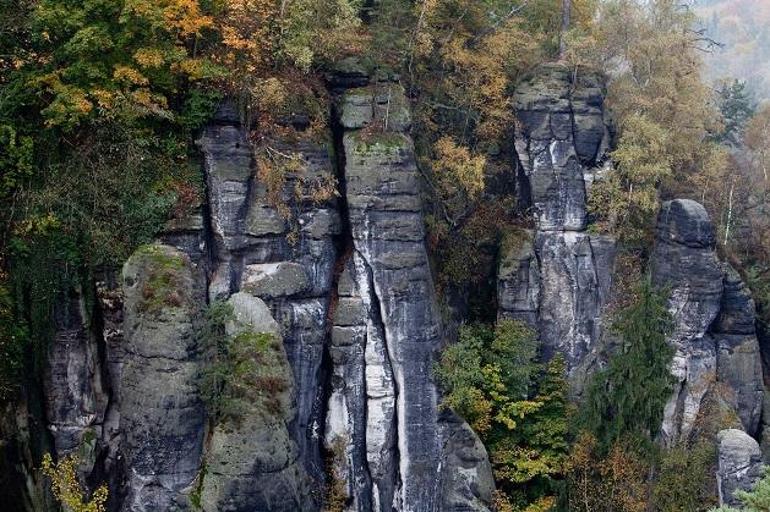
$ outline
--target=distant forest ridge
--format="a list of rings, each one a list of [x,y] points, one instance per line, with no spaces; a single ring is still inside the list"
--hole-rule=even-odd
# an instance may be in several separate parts
[[[702,21],[708,37],[724,45],[704,58],[706,78],[712,81],[735,78],[746,81],[757,100],[770,101],[770,0],[696,0],[695,9]]]

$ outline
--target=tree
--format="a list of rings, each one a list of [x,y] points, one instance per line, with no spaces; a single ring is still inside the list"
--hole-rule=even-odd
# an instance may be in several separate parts
[[[723,83],[718,90],[718,95],[719,106],[722,117],[723,128],[716,138],[718,142],[725,143],[735,147],[740,146],[743,139],[743,132],[747,122],[754,115],[754,107],[752,98],[745,82],[736,79],[729,83]]]
[[[583,408],[583,424],[595,435],[601,447],[608,449],[616,442],[629,436],[638,438],[645,442],[651,442],[659,430],[663,415],[663,409],[671,394],[674,381],[669,369],[674,351],[667,342],[666,338],[671,322],[663,295],[652,288],[648,279],[640,284],[635,302],[620,312],[612,326],[622,340],[618,349],[610,358],[606,368],[595,373],[588,387]]]
[[[561,59],[565,54],[567,45],[565,37],[570,27],[570,23],[572,4],[571,0],[562,0],[561,19],[560,35],[559,54]]]
[[[496,477],[509,502],[521,508],[528,504],[543,506],[554,503],[554,479],[562,473],[567,447],[566,439],[568,410],[564,360],[560,356],[545,364],[536,363],[537,345],[534,333],[519,322],[503,319],[492,329],[482,325],[465,326],[461,328],[459,342],[446,348],[436,369],[436,377],[446,393],[441,405],[452,409],[469,422],[488,448]]]
[[[602,449],[594,436],[585,431],[580,434],[572,447],[567,463],[567,478],[566,507],[571,512],[643,512],[648,509],[647,499],[648,493],[647,477],[650,471],[650,463],[631,440],[625,439],[615,441],[608,450]]]
[[[600,219],[598,223],[611,232],[618,232],[627,243],[648,243],[649,229],[659,207],[658,191],[662,181],[672,175],[672,164],[669,150],[666,146],[667,130],[644,115],[634,114],[623,120],[622,135],[616,150],[611,155],[616,164],[616,169],[607,179],[598,183],[589,198],[589,208]]]
[[[592,64],[604,70],[610,77],[607,100],[619,127],[618,151],[620,176],[606,184],[600,183],[596,188],[599,196],[592,203],[601,226],[624,238],[626,229],[632,229],[632,241],[641,230],[649,232],[652,228],[650,215],[634,215],[619,219],[613,213],[625,213],[627,204],[635,204],[618,191],[640,193],[646,210],[651,203],[645,199],[653,198],[662,191],[667,195],[685,195],[694,188],[688,179],[721,160],[713,158],[718,146],[708,138],[719,129],[719,114],[712,101],[712,93],[700,79],[701,62],[699,54],[706,43],[698,33],[692,30],[693,14],[674,0],[656,0],[649,2],[637,2],[633,0],[609,0],[601,3],[590,37],[573,59]],[[660,172],[655,172],[652,180],[647,179],[650,169],[645,154],[648,144],[660,163]],[[643,183],[642,191],[632,184],[635,180]]]
[[[770,180],[769,176],[770,170],[770,104],[764,104],[749,121],[746,127],[745,139],[746,145],[752,152],[753,162],[757,169],[761,170],[761,174],[765,190],[770,186]]]

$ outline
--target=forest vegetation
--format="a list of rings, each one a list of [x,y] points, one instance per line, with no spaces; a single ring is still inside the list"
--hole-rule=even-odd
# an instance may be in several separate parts
[[[770,332],[770,105],[757,103],[750,89],[766,87],[766,75],[711,88],[702,76],[703,55],[720,50],[696,28],[696,14],[676,0],[378,0],[0,0],[0,279],[0,398],[11,402],[27,380],[36,378],[51,332],[55,297],[72,286],[84,287],[100,268],[119,265],[138,247],[150,241],[169,219],[180,218],[201,204],[205,192],[194,138],[224,97],[234,99],[249,126],[262,178],[279,180],[291,160],[270,153],[270,136],[281,131],[285,116],[301,112],[308,116],[308,138],[325,132],[329,107],[323,74],[352,56],[371,73],[398,77],[411,101],[418,166],[425,183],[429,242],[440,293],[471,289],[472,313],[433,371],[445,394],[442,404],[468,421],[489,450],[498,489],[497,511],[705,511],[712,508],[714,448],[697,437],[667,450],[655,443],[670,385],[671,351],[665,343],[669,320],[662,297],[646,280],[655,216],[663,199],[688,196],[703,203],[716,223],[719,253],[739,269],[756,299],[762,329]],[[595,186],[590,198],[591,231],[618,237],[633,287],[613,316],[618,345],[604,369],[594,375],[579,406],[569,401],[563,360],[539,360],[535,335],[522,324],[488,317],[488,282],[501,242],[527,226],[526,216],[494,184],[512,158],[509,142],[516,119],[509,102],[516,87],[537,65],[554,60],[568,66],[573,73],[598,72],[607,78],[607,100],[617,132],[611,157],[616,172]],[[240,352],[230,354],[214,331],[210,350],[217,362],[210,399],[221,416],[238,416],[233,367],[272,347],[273,339],[241,339]],[[106,490],[97,486],[88,499],[76,480],[73,460],[42,461],[56,498],[69,510],[102,511]],[[716,41],[723,25],[749,11],[714,0],[702,7]],[[741,494],[747,510],[768,510],[769,478],[752,493]]]

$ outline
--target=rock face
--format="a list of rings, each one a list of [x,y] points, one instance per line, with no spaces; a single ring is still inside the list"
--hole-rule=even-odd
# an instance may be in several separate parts
[[[579,388],[587,366],[602,334],[602,313],[609,297],[616,246],[611,238],[587,233],[586,188],[604,157],[610,135],[606,125],[603,104],[603,93],[599,77],[588,74],[573,83],[572,73],[565,66],[550,64],[541,67],[516,91],[515,102],[517,119],[515,143],[519,167],[519,204],[531,207],[537,230],[502,247],[498,272],[498,317],[524,320],[539,332],[545,358],[561,353],[565,356],[574,390]]]
[[[348,512],[489,512],[495,484],[488,456],[479,438],[460,418],[442,408],[432,372],[439,351],[447,341],[426,247],[420,175],[416,166],[407,97],[396,80],[372,80],[359,65],[349,61],[327,78],[334,103],[329,130],[315,132],[299,113],[254,147],[233,106],[224,104],[197,141],[203,156],[207,198],[183,217],[171,220],[157,243],[141,248],[127,261],[119,278],[106,271],[96,282],[96,313],[87,310],[83,291],[62,298],[56,309],[56,330],[43,383],[47,424],[58,455],[76,451],[87,456],[81,471],[110,484],[110,512],[203,511],[319,512],[325,493],[334,491]],[[612,292],[615,241],[586,231],[588,186],[600,175],[609,138],[599,78],[588,75],[577,78],[557,63],[541,67],[515,96],[519,202],[534,213],[535,229],[517,234],[502,246],[498,276],[498,317],[524,320],[538,331],[544,356],[565,355],[575,395],[595,362],[604,335],[605,310]],[[660,213],[654,257],[654,282],[670,291],[677,389],[666,409],[663,439],[670,443],[689,434],[708,394],[716,389],[748,434],[757,435],[762,412],[762,378],[751,297],[735,271],[715,259],[713,226],[698,203],[673,200]],[[247,364],[248,380],[260,383],[235,417],[216,417],[203,406],[201,385],[211,362],[203,345],[205,308],[215,301],[228,301],[235,316],[225,326],[230,351],[246,336],[271,335]],[[727,497],[754,472],[755,451],[742,432],[720,435],[720,488]]]
[[[222,107],[216,119],[204,131],[199,143],[205,157],[211,221],[215,255],[209,292],[210,298],[225,298],[238,291],[243,291],[265,300],[281,327],[287,354],[294,376],[297,412],[290,428],[306,470],[315,480],[314,486],[320,488],[324,474],[321,447],[323,424],[324,391],[321,385],[325,379],[322,363],[327,333],[326,325],[336,254],[335,238],[340,234],[341,222],[336,196],[331,194],[320,197],[314,194],[320,187],[334,183],[335,177],[330,156],[330,148],[298,133],[295,137],[268,141],[263,148],[252,148],[246,139],[246,132],[235,117]],[[285,155],[299,163],[286,171],[271,190],[263,176],[258,178],[252,156],[255,150],[266,152],[276,168],[287,163]]]
[[[295,416],[293,385],[289,385],[270,399],[276,401],[275,406],[267,408],[260,402],[246,404],[238,419],[220,423],[214,429],[206,456],[205,468],[200,485],[200,507],[206,512],[267,510],[288,512],[309,509],[314,506],[309,495],[310,487],[298,457],[297,445],[290,435],[288,426]],[[280,337],[280,328],[263,301],[240,291],[229,298],[228,303],[232,306],[234,319],[227,323],[227,333],[231,339],[243,334],[267,333],[275,337],[278,349],[269,372],[286,376],[291,383],[291,371]],[[258,365],[268,363],[257,361]]]
[[[520,200],[532,207],[539,229],[545,231],[561,230],[580,231],[586,227],[586,173],[602,159],[609,144],[609,132],[604,117],[603,99],[604,95],[600,77],[587,73],[574,80],[571,69],[560,64],[548,64],[540,67],[531,78],[518,88],[514,99],[517,118],[515,145],[520,165]]]
[[[87,324],[86,302],[81,292],[74,291],[69,295],[61,298],[56,305],[55,316],[55,334],[48,348],[48,367],[45,374],[44,383],[46,402],[46,414],[57,453],[65,454],[83,448],[92,458],[95,454],[95,442],[101,436],[107,403],[107,397],[101,377],[97,342]],[[93,466],[94,459],[83,461]]]
[[[676,349],[671,370],[677,381],[675,392],[665,409],[662,436],[666,442],[672,443],[689,436],[706,396],[710,391],[718,392],[737,414],[746,432],[756,435],[761,415],[763,390],[761,361],[754,325],[754,304],[737,274],[729,265],[719,263],[716,256],[714,228],[704,208],[696,202],[689,200],[674,200],[664,204],[659,215],[656,231],[656,243],[652,260],[654,284],[669,291],[669,309],[675,321],[669,341]]]
[[[410,115],[403,89],[394,82],[365,83],[353,75],[335,85],[335,147],[295,123],[253,148],[233,108],[225,104],[199,137],[209,198],[186,215],[170,222],[156,244],[140,248],[126,263],[119,281],[107,272],[97,283],[99,321],[91,333],[79,297],[65,303],[47,380],[50,426],[60,453],[91,446],[92,464],[84,472],[107,476],[111,497],[110,510],[131,512],[170,511],[318,511],[326,491],[342,486],[345,510],[380,512],[489,511],[494,487],[490,463],[481,441],[460,418],[439,410],[432,369],[444,337],[425,242],[419,179],[409,129]],[[259,355],[251,355],[248,377],[258,391],[241,400],[237,416],[211,416],[204,406],[201,391],[211,361],[204,344],[206,304],[227,300],[235,317],[226,325],[229,351],[248,338],[268,333],[274,338]]]
[[[477,454],[462,456],[458,430],[439,420],[437,391],[432,378],[433,363],[443,335],[426,248],[419,181],[412,142],[403,132],[409,125],[409,114],[401,87],[388,81],[345,92],[340,99],[340,123],[345,131],[342,142],[345,160],[346,196],[352,240],[351,256],[340,279],[331,352],[334,368],[327,424],[327,443],[332,447],[337,440],[348,440],[341,465],[352,500],[350,510],[396,510],[411,511],[457,510],[487,510],[490,503],[489,480],[479,488],[476,476],[491,473],[483,447],[475,436],[465,440]],[[442,460],[457,467],[464,463],[468,479],[442,471]],[[459,508],[460,499],[452,494],[477,503],[476,508]]]
[[[120,426],[123,436],[122,450],[128,475],[128,495],[123,506],[124,511],[139,512],[189,510],[189,494],[200,467],[205,429],[205,413],[198,389],[199,360],[194,322],[200,310],[203,294],[202,277],[185,254],[169,246],[154,245],[141,248],[126,263],[122,271],[125,295],[125,359],[121,377],[121,409]]]
[[[741,430],[735,429],[721,430],[717,437],[718,467],[716,475],[720,505],[738,506],[742,504],[733,494],[738,490],[750,491],[763,474],[763,466],[758,442]]]

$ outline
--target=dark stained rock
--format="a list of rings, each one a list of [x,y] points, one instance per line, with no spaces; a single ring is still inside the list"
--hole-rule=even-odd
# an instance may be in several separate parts
[[[540,271],[533,244],[534,232],[525,232],[517,236],[510,236],[502,244],[498,267],[497,295],[498,299],[498,319],[508,318],[525,322],[533,328],[537,328],[537,324],[540,296]]]
[[[750,293],[738,274],[729,264],[723,264],[724,280],[724,291],[719,315],[710,330],[717,344],[717,377],[719,381],[727,384],[732,392],[727,398],[739,417],[745,431],[754,435],[758,433],[762,412],[764,389],[760,349],[755,327],[755,305]]]
[[[100,369],[97,341],[89,327],[91,312],[87,310],[86,300],[78,288],[67,294],[63,294],[56,303],[54,314],[55,333],[48,347],[48,364],[44,377],[46,415],[57,453],[62,455],[78,451],[84,464],[93,469],[96,441],[101,436],[108,400]]]
[[[341,221],[334,192],[319,197],[318,191],[321,187],[334,188],[335,176],[328,143],[319,143],[301,133],[264,142],[275,155],[290,155],[298,163],[283,174],[278,190],[270,194],[267,185],[253,170],[252,155],[255,149],[245,142],[245,132],[237,121],[223,121],[206,128],[199,142],[205,158],[205,167],[210,198],[209,212],[215,244],[215,262],[208,291],[211,298],[226,298],[238,291],[246,292],[265,301],[282,330],[284,344],[294,379],[296,406],[296,415],[289,425],[291,437],[296,443],[302,465],[314,481],[313,486],[320,488],[324,473],[321,451],[324,399],[322,360],[328,331],[326,327],[336,253],[335,239],[341,232]]]

